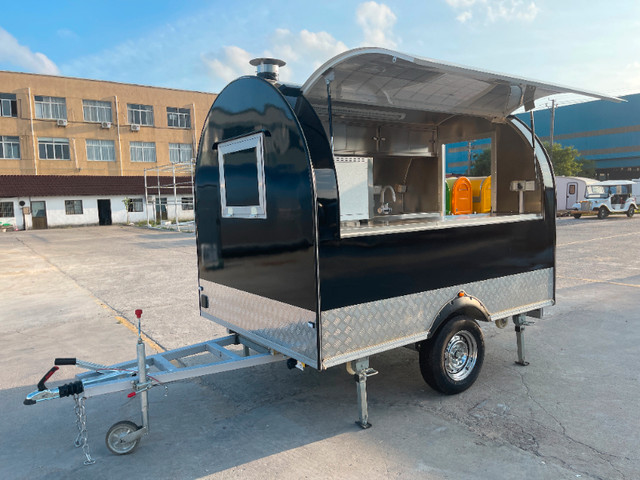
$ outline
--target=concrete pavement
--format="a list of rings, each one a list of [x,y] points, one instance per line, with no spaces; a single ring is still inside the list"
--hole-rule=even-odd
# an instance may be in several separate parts
[[[122,476],[160,479],[297,478],[554,479],[640,479],[639,431],[640,361],[638,350],[640,311],[640,257],[636,254],[640,218],[611,217],[603,221],[592,218],[558,220],[558,305],[547,310],[544,318],[526,330],[529,367],[515,366],[516,346],[512,325],[503,330],[483,325],[486,347],[485,365],[476,384],[463,394],[446,398],[429,389],[420,376],[415,352],[401,349],[373,357],[370,363],[381,373],[368,382],[372,430],[359,430],[353,423],[357,416],[354,382],[341,366],[324,372],[289,370],[279,363],[169,385],[168,396],[161,387],[150,391],[151,432],[133,455],[115,457],[107,451],[103,438],[110,425],[125,418],[139,423],[138,401],[119,393],[87,400],[89,444],[97,464],[84,467],[82,451],[72,448],[76,430],[72,400],[62,399],[27,407],[21,404],[56,356],[75,356],[100,363],[114,363],[135,357],[135,334],[126,326],[136,308],[144,309],[143,331],[162,348],[171,349],[226,334],[225,330],[197,316],[195,241],[193,235],[116,226],[5,233],[0,236],[1,348],[3,361],[0,373],[0,478],[115,478]],[[77,371],[67,366],[51,382],[68,381]]]

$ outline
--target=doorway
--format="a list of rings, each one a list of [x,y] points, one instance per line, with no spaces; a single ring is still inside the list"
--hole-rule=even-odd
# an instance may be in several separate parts
[[[168,220],[167,207],[167,197],[156,198],[155,208],[156,210],[156,221],[164,220]]]
[[[578,197],[577,193],[578,189],[577,186],[577,182],[571,182],[567,184],[566,205],[565,209],[570,209],[574,204],[578,202]]]
[[[111,203],[110,199],[98,199],[97,202],[98,207],[99,225],[112,225],[111,208]]]
[[[33,229],[46,229],[48,228],[46,212],[46,201],[31,201],[32,219],[32,223]]]

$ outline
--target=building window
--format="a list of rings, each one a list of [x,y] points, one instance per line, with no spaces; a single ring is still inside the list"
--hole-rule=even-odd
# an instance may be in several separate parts
[[[96,140],[86,139],[87,159],[90,161],[115,161],[115,145],[113,140]]]
[[[14,206],[13,202],[0,202],[0,218],[3,218],[14,217]]]
[[[15,136],[0,136],[0,159],[20,159],[20,144],[19,137]]]
[[[132,104],[128,104],[128,118],[129,124],[134,124],[146,126],[154,126],[153,111],[153,107],[148,105]]]
[[[0,116],[7,117],[17,117],[17,104],[16,95],[12,94],[0,93]]]
[[[65,98],[45,96],[35,96],[35,117],[41,119],[67,119],[66,102]]]
[[[192,144],[169,143],[170,162],[174,164],[181,163],[190,163],[193,157]]]
[[[193,197],[182,197],[181,200],[181,206],[182,210],[194,210]]]
[[[82,200],[65,200],[65,211],[66,215],[72,215],[83,214],[83,209]]]
[[[69,140],[62,138],[38,138],[39,158],[41,159],[70,160]]]
[[[111,103],[109,102],[93,100],[83,100],[83,109],[84,121],[89,122],[112,122],[112,110]]]
[[[128,207],[128,211],[131,212],[143,212],[143,199],[141,198],[132,198],[134,199],[130,199],[130,202]]]
[[[167,121],[169,127],[186,128],[191,128],[190,115],[190,109],[186,108],[181,108],[167,107]]]
[[[154,142],[130,142],[130,154],[132,162],[156,162],[156,147]]]

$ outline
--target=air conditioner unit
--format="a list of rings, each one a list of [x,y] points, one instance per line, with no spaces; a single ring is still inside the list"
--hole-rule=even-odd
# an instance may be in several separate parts
[[[101,122],[101,128],[104,129],[110,129],[112,124],[110,123],[112,122]]]
[[[57,126],[62,127],[66,127],[68,123],[66,119],[58,119],[57,122]]]
[[[136,131],[136,132],[140,130],[140,125],[136,124],[131,124],[130,127],[131,131]]]

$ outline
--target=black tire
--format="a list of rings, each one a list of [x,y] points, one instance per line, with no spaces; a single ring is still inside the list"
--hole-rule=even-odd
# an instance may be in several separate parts
[[[573,214],[573,216],[576,220],[577,219],[581,218],[582,214]]]
[[[606,207],[602,206],[601,206],[598,211],[597,217],[600,219],[605,219],[608,217],[609,213],[608,209]]]
[[[630,206],[626,213],[627,217],[629,217],[630,218],[634,216],[635,212],[635,208],[632,206]]]
[[[107,433],[105,441],[107,447],[110,452],[116,455],[124,455],[132,453],[136,449],[139,444],[140,439],[139,438],[132,442],[123,443],[119,442],[119,439],[124,436],[141,428],[141,427],[130,421],[120,421],[112,426]]]
[[[434,337],[422,343],[419,354],[419,361],[421,373],[426,383],[435,390],[448,395],[457,394],[469,388],[476,380],[482,367],[485,349],[482,332],[476,321],[464,315],[458,315],[448,320],[436,333]]]

